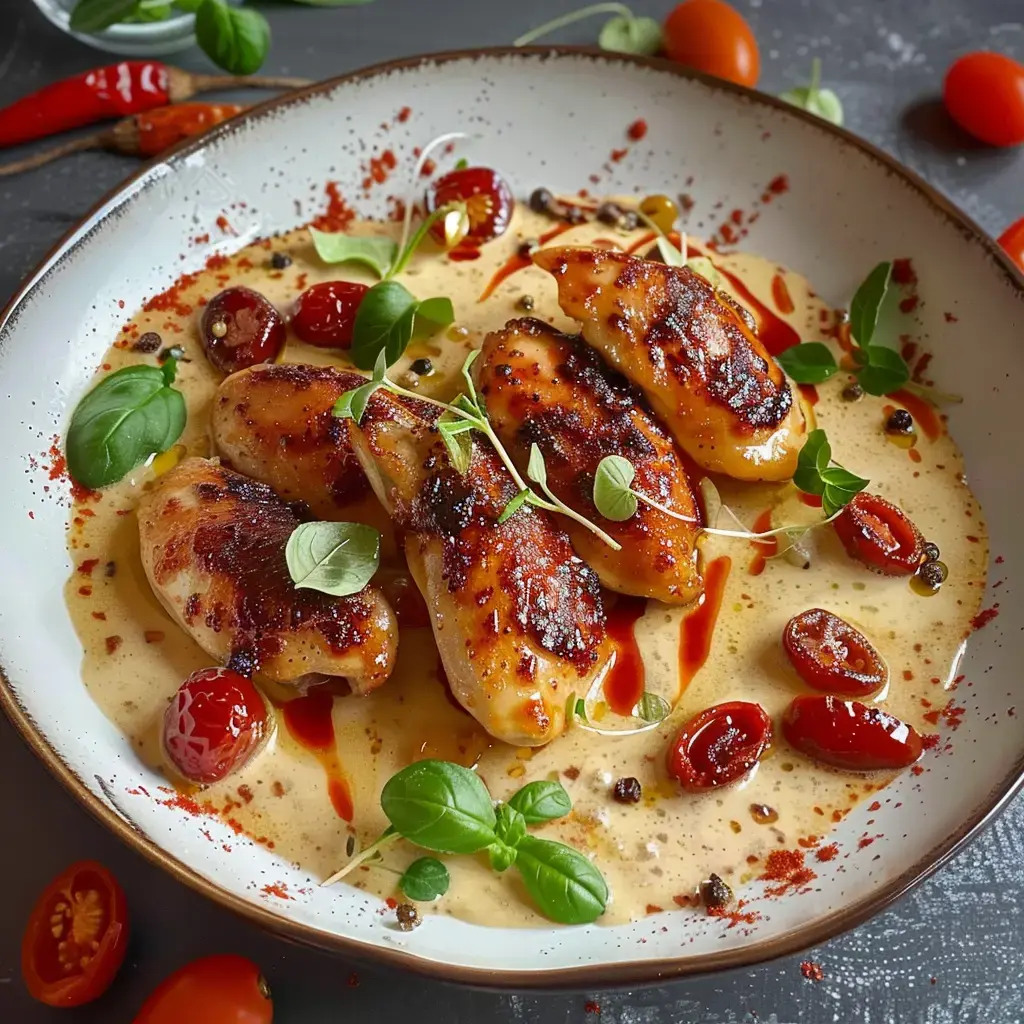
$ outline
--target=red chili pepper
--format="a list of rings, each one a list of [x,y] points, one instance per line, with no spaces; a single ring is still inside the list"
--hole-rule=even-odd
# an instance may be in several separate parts
[[[311,83],[306,79],[254,76],[243,77],[196,75],[153,61],[124,61],[117,64],[95,69],[52,84],[0,110],[0,147],[18,144],[84,125],[144,112],[173,103],[185,101],[204,91],[242,86],[266,88],[297,88]]]

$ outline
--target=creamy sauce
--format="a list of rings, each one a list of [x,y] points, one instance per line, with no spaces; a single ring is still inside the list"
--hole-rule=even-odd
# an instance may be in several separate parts
[[[876,699],[927,734],[937,730],[923,715],[946,706],[959,655],[981,601],[988,542],[979,507],[963,481],[961,455],[949,436],[920,437],[913,450],[890,443],[882,429],[889,399],[841,400],[843,374],[822,386],[812,412],[828,433],[837,461],[871,480],[871,489],[897,502],[940,548],[951,575],[935,597],[916,596],[905,579],[880,578],[846,557],[831,528],[812,532],[813,564],[806,570],[745,541],[707,537],[702,554],[722,581],[720,613],[650,604],[634,628],[648,688],[677,705],[671,717],[655,730],[618,738],[576,729],[542,749],[515,749],[492,739],[447,697],[429,629],[402,629],[398,667],[388,683],[370,696],[334,699],[335,753],[305,749],[281,721],[267,747],[241,772],[197,795],[285,859],[323,878],[345,863],[350,836],[356,851],[387,826],[377,801],[384,781],[416,758],[436,757],[476,767],[495,798],[504,798],[531,779],[558,778],[573,797],[573,815],[535,830],[591,853],[614,894],[601,923],[617,923],[681,903],[712,870],[735,886],[757,875],[768,853],[826,833],[858,800],[888,780],[829,771],[792,752],[781,739],[746,782],[702,796],[683,795],[664,772],[667,743],[687,718],[712,704],[737,699],[760,702],[776,721],[801,686],[780,647],[781,629],[792,615],[820,604],[856,624],[886,657],[891,683]],[[68,537],[75,570],[66,588],[68,609],[84,647],[83,679],[93,698],[151,765],[162,766],[158,727],[167,702],[188,674],[211,660],[169,620],[150,590],[141,568],[134,510],[141,491],[185,453],[211,456],[208,427],[211,398],[221,378],[203,357],[194,310],[228,284],[249,284],[285,312],[302,289],[323,279],[373,280],[353,265],[322,267],[304,231],[255,245],[203,273],[176,294],[178,308],[142,311],[130,322],[105,357],[105,370],[157,358],[130,351],[132,342],[148,330],[186,351],[177,382],[188,398],[189,421],[178,447],[96,498],[75,503]],[[427,395],[450,399],[459,389],[457,374],[470,347],[523,311],[517,304],[525,293],[534,298],[534,315],[567,331],[576,329],[558,310],[553,280],[533,266],[507,274],[485,301],[478,301],[499,269],[511,265],[519,243],[550,233],[555,224],[520,205],[509,231],[470,261],[420,253],[401,278],[418,297],[451,296],[458,317],[455,329],[411,347],[391,376]],[[537,925],[539,921],[513,871],[494,875],[483,857],[448,858],[452,888],[431,910],[494,925]],[[808,340],[837,321],[803,278],[754,255],[714,257],[751,295]],[[748,525],[768,510],[774,524],[815,521],[821,513],[803,503],[791,485],[747,485],[718,479],[723,501]],[[639,239],[595,223],[568,229],[553,244],[587,244],[600,237],[630,249]],[[367,867],[348,880],[382,896],[394,896],[396,875]],[[335,364],[344,357],[290,339],[283,360]],[[619,776],[637,776],[644,787],[641,803],[621,806],[610,795]],[[400,868],[421,853],[400,843],[384,856],[389,867]],[[405,371],[411,359],[430,357],[436,373],[421,380]],[[283,272],[269,269],[270,250],[289,252],[295,262]],[[344,778],[354,809],[351,825],[343,819],[338,780]],[[397,225],[356,223],[351,232],[397,234]],[[778,819],[759,825],[751,806],[768,805]],[[608,711],[600,726],[630,724]],[[291,696],[278,686],[275,701]]]

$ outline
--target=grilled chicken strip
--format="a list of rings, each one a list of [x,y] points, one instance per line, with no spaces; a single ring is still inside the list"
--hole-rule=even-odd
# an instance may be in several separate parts
[[[241,663],[267,681],[288,682],[310,673],[346,677],[355,692],[367,693],[387,680],[396,658],[398,630],[394,614],[378,590],[370,585],[354,596],[339,598],[308,589],[295,589],[286,565],[284,546],[299,521],[293,509],[268,487],[224,468],[215,460],[189,458],[164,475],[141,500],[138,515],[143,566],[154,592],[171,616],[217,661]]]
[[[686,453],[701,467],[743,480],[782,480],[792,478],[807,429],[784,373],[768,353],[737,305],[719,295],[705,279],[686,268],[677,268],[620,253],[568,247],[542,248],[532,255],[535,263],[555,276],[562,310],[582,323],[583,338],[643,392],[654,411]]]
[[[605,365],[598,354],[575,337],[562,334],[539,320],[530,318],[510,321],[504,330],[488,334],[474,369],[493,427],[523,474],[534,442],[545,457],[548,485],[562,501],[594,522],[623,546],[618,553],[583,526],[566,519],[565,526],[576,552],[595,569],[606,588],[677,604],[693,602],[703,591],[695,544],[701,519],[674,442],[649,413],[638,391]],[[592,500],[594,476],[599,462],[607,455],[621,455],[632,463],[637,473],[633,487],[691,522],[683,523],[641,502],[635,515],[622,523],[602,518]]]
[[[380,500],[391,513],[403,538],[409,568],[431,611],[433,631],[452,693],[492,736],[518,746],[538,746],[555,739],[565,728],[565,703],[573,692],[583,695],[608,666],[610,654],[597,575],[575,555],[567,537],[546,512],[524,505],[501,526],[497,520],[518,489],[492,447],[476,434],[467,473],[461,475],[453,466],[435,428],[436,409],[379,391],[370,400],[361,423],[350,431],[354,448]]]

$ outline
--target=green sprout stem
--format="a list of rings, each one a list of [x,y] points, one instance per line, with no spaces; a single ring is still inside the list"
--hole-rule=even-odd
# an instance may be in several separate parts
[[[527,45],[547,34],[595,15],[602,14],[617,15],[630,20],[634,18],[633,12],[626,6],[620,3],[604,2],[589,5],[580,9],[555,18],[525,33],[514,40],[512,45],[519,47]]]
[[[320,884],[324,887],[330,886],[340,880],[357,867],[379,855],[380,851],[400,839],[402,837],[396,832],[388,832],[380,837],[363,851],[351,859],[345,866]]]

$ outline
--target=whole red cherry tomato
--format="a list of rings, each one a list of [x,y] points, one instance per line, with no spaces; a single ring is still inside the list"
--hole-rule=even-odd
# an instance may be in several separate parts
[[[1024,273],[1024,216],[1006,229],[998,239],[999,243],[1007,252],[1020,269]]]
[[[691,791],[707,790],[732,783],[748,773],[761,758],[771,742],[772,732],[771,719],[762,707],[756,703],[736,701],[710,707],[697,715],[684,725],[669,749],[667,761],[668,773],[679,781],[684,789]]]
[[[332,281],[311,286],[297,298],[291,322],[295,334],[303,341],[320,347],[348,349],[351,345],[356,314],[359,306],[368,290],[368,286],[354,282]]]
[[[284,346],[286,339],[285,325],[276,308],[261,294],[244,286],[236,286],[221,292],[208,303],[201,319],[201,338],[208,360],[222,372],[231,373],[257,364],[274,360]]]
[[[782,724],[784,736],[795,749],[817,761],[833,767],[855,771],[892,770],[904,768],[914,763],[921,755],[923,747],[921,737],[913,727],[879,708],[830,696],[801,696],[794,699],[785,712]]]
[[[515,202],[509,185],[498,173],[488,168],[472,167],[452,171],[435,181],[427,197],[427,205],[430,212],[452,202],[465,202],[469,221],[469,229],[463,243],[470,246],[479,245],[498,237],[507,230],[514,210]],[[430,231],[438,241],[444,242],[444,222],[438,221]]]
[[[757,43],[749,24],[737,10],[722,0],[684,0],[670,12],[664,24],[664,45],[666,53],[671,59],[705,73],[752,88],[757,84],[760,71],[760,59]]]
[[[23,977],[29,993],[37,1000],[53,1007],[78,1007],[97,998],[110,986],[124,959],[129,935],[127,904],[123,891],[111,874],[100,863],[82,861],[71,865],[46,888],[33,909],[22,940],[21,956]]]
[[[244,763],[261,741],[267,728],[267,713],[265,701],[251,680],[237,672],[224,668],[208,668],[193,673],[182,685],[164,713],[163,728],[163,746],[174,767],[187,779],[204,785],[219,781]]]
[[[193,961],[166,978],[147,1000],[134,1020],[134,1024],[273,1024],[273,1006],[269,990],[257,966],[245,958],[235,955],[215,955]]]
[[[783,646],[792,664],[806,684],[823,692],[852,696],[866,696],[878,690],[887,682],[888,674],[884,661],[866,637],[843,619],[824,609],[814,608],[801,613],[788,622],[783,633]]]
[[[915,574],[924,556],[924,539],[916,526],[898,506],[875,494],[859,492],[832,523],[849,556],[884,574],[897,576]]]
[[[1013,146],[1024,142],[1024,65],[1005,55],[988,52],[973,52],[958,58],[948,70],[944,83],[944,101],[949,114],[966,131],[977,139],[995,146]]]

